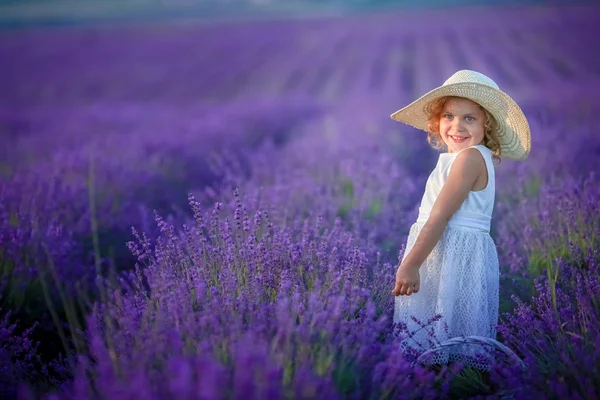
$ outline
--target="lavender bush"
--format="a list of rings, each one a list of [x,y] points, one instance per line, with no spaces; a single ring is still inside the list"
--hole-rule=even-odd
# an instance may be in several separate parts
[[[572,260],[568,262],[558,257],[555,262],[561,278],[555,281],[543,276],[535,280],[536,295],[526,302],[516,298],[518,305],[512,313],[504,315],[498,329],[508,345],[516,350],[526,362],[527,366],[526,372],[500,368],[497,372],[496,379],[503,379],[516,389],[519,397],[575,399],[592,399],[600,396],[600,383],[597,372],[600,367],[600,349],[598,345],[600,337],[600,287],[598,263],[599,257],[598,248],[583,252],[579,249],[574,249],[569,255]]]
[[[0,394],[4,397],[15,396],[16,392],[15,388],[30,374],[37,374],[39,365],[35,365],[37,360],[34,358],[37,354],[37,347],[28,336],[34,327],[28,329],[20,335],[17,335],[15,331],[16,325],[8,323],[8,319],[11,312],[7,312],[0,322],[0,339],[2,344],[0,348],[0,360],[2,366],[0,370]]]
[[[594,170],[584,177],[565,177],[560,180],[549,178],[536,189],[538,195],[532,196],[522,192],[522,200],[509,211],[515,217],[506,220],[502,227],[503,231],[500,237],[508,242],[502,244],[504,248],[510,248],[514,255],[512,272],[517,272],[516,268],[528,264],[527,272],[537,275],[558,257],[566,258],[570,256],[569,245],[576,245],[584,251],[598,248],[600,223],[598,216],[598,206],[597,202],[600,185]],[[520,253],[521,257],[516,256]]]
[[[291,100],[287,105],[278,105],[280,112],[286,111],[291,118],[285,121],[265,115],[264,107],[273,112],[274,106],[256,103],[254,109],[238,110],[233,106],[209,109],[212,114],[191,121],[192,127],[170,126],[180,132],[174,139],[171,132],[159,126],[175,121],[166,111],[150,120],[154,135],[148,135],[149,126],[139,123],[137,129],[124,137],[121,125],[135,126],[135,120],[140,118],[139,111],[130,109],[117,116],[112,132],[93,131],[93,123],[107,111],[99,106],[78,114],[78,125],[62,132],[62,141],[72,145],[57,146],[53,123],[43,126],[43,114],[32,126],[33,131],[16,140],[16,152],[11,153],[11,174],[0,181],[0,213],[1,229],[0,270],[4,282],[0,304],[9,309],[26,324],[39,323],[41,332],[53,335],[60,321],[68,320],[68,327],[58,328],[57,343],[47,338],[42,344],[53,353],[71,344],[73,333],[82,327],[81,314],[86,312],[89,300],[98,296],[94,283],[96,277],[105,275],[115,268],[127,268],[133,261],[126,248],[125,241],[132,225],[141,226],[151,237],[157,233],[152,224],[151,208],[156,208],[181,217],[181,210],[177,205],[177,189],[164,190],[184,183],[207,184],[222,178],[218,171],[211,170],[210,159],[216,152],[238,147],[242,148],[229,154],[240,156],[243,148],[256,146],[265,135],[272,135],[280,140],[302,119],[318,111],[317,106]],[[237,126],[227,128],[229,135],[225,137],[219,132],[226,128],[217,122],[219,118],[235,118]],[[78,135],[83,128],[94,133],[83,140]],[[33,147],[33,138],[48,142],[40,147]],[[35,163],[28,162],[27,151],[33,151]],[[164,197],[151,193],[161,187]],[[200,145],[206,140],[212,147]]]
[[[156,399],[175,395],[187,398],[264,398],[313,398],[318,395],[333,398],[393,398],[402,392],[433,399],[444,394],[447,386],[436,387],[434,373],[412,366],[394,346],[392,331],[387,313],[379,313],[365,281],[367,261],[352,237],[337,226],[326,227],[318,216],[305,220],[300,230],[274,226],[264,210],[249,212],[236,195],[231,213],[223,218],[223,205],[218,202],[211,215],[205,215],[192,197],[190,203],[195,215],[194,226],[183,226],[181,241],[174,228],[156,216],[162,234],[153,250],[148,239],[135,233],[139,240],[129,244],[141,263],[123,284],[124,292],[116,288],[108,302],[98,305],[88,325],[90,356],[80,362],[81,371],[63,398],[124,398],[137,394]],[[388,264],[374,268],[376,285],[387,286],[393,269]]]
[[[9,322],[11,311],[4,312],[0,324],[0,395],[4,398],[13,398],[17,396],[19,387],[28,388],[23,385],[27,382],[28,387],[42,393],[52,389],[71,377],[71,373],[67,360],[59,358],[47,363],[41,356],[39,350],[39,342],[32,339],[32,332],[39,328],[37,323],[26,329],[21,329],[15,324]]]

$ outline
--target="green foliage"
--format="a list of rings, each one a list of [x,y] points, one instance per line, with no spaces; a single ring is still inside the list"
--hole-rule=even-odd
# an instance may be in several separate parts
[[[365,212],[363,216],[369,220],[372,220],[378,216],[382,210],[383,206],[383,202],[378,199],[374,199],[370,204],[367,210]]]
[[[354,196],[354,184],[352,180],[348,178],[347,178],[343,180],[342,189],[342,191],[345,196],[346,197],[353,198]]]
[[[353,360],[342,355],[337,355],[335,362],[335,368],[333,369],[332,376],[340,394],[350,394],[355,392],[357,387],[357,376],[359,376],[358,368]]]
[[[349,178],[343,178],[341,186],[341,203],[337,211],[337,216],[343,219],[346,219],[354,207],[355,205],[355,196],[354,182]]]
[[[463,368],[450,379],[450,394],[449,399],[467,399],[475,396],[488,395],[493,395],[495,392],[490,382],[488,373],[472,368]]]
[[[539,190],[542,182],[540,178],[538,177],[532,177],[531,179],[527,180],[523,188],[523,194],[527,197],[532,198],[530,197],[535,197],[539,194]]]

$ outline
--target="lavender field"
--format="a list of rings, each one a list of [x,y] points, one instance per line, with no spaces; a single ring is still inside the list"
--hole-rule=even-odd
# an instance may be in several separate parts
[[[600,399],[600,218],[598,214],[600,137],[595,121],[600,112],[600,6],[579,4],[570,6],[482,7],[401,10],[333,17],[210,24],[179,23],[4,29],[0,40],[0,398],[34,399],[296,399],[503,398]],[[503,159],[497,170],[496,202],[491,234],[498,247],[501,270],[501,314],[498,339],[523,360],[525,367],[501,357],[491,372],[427,368],[399,352],[398,337],[407,333],[392,325],[394,273],[427,178],[438,157],[423,133],[391,121],[389,114],[437,86],[459,69],[472,69],[490,76],[521,105],[531,124],[532,152],[524,163]]]

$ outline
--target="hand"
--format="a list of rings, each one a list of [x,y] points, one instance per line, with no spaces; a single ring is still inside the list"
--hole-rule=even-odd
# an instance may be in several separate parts
[[[405,295],[409,296],[413,293],[417,293],[420,288],[420,278],[419,269],[413,266],[404,265],[400,265],[397,270],[395,284],[395,286],[392,292],[394,296]]]

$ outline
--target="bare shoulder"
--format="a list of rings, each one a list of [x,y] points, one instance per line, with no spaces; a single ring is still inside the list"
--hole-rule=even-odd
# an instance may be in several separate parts
[[[448,179],[453,182],[462,181],[463,185],[467,186],[470,191],[478,191],[484,189],[487,185],[488,180],[486,163],[483,156],[479,150],[475,148],[468,148],[459,153],[453,163]]]
[[[480,162],[482,164],[484,164],[484,161],[483,156],[479,150],[473,147],[470,147],[460,152],[457,156],[456,160],[468,160]]]
[[[432,208],[430,219],[441,221],[449,221],[452,216],[459,208],[466,198],[485,169],[485,162],[479,150],[475,148],[469,148],[460,152],[453,161],[447,179],[440,192]]]
[[[468,171],[473,172],[477,172],[477,175],[486,171],[485,161],[482,154],[478,149],[474,148],[467,148],[459,153],[454,161],[452,166],[452,170],[458,170],[463,173]]]

